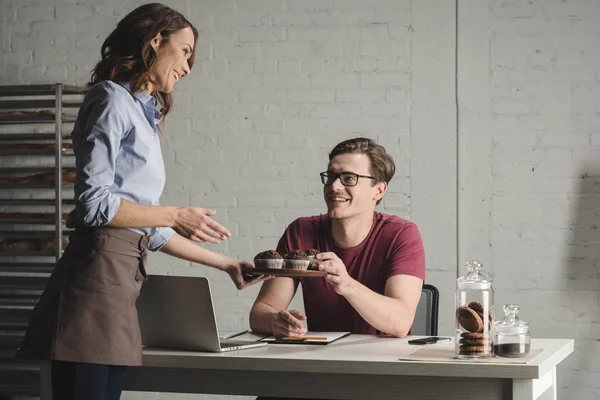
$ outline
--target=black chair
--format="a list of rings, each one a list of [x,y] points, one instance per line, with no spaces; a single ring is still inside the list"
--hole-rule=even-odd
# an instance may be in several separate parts
[[[413,324],[411,330],[411,335],[437,336],[438,328],[439,291],[435,286],[428,284],[423,284],[421,297],[417,307]]]

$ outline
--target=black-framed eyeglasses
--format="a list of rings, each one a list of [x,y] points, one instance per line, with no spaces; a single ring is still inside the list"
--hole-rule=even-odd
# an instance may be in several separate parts
[[[369,179],[376,180],[376,178],[371,176],[360,175],[355,173],[349,172],[345,172],[337,173],[329,171],[324,172],[320,173],[321,180],[324,185],[328,186],[332,184],[339,178],[342,185],[345,186],[355,186],[358,184],[359,178],[365,178]]]

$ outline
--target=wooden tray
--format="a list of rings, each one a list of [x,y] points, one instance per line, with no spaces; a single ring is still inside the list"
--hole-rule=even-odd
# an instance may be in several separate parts
[[[280,277],[306,278],[311,277],[323,277],[327,275],[325,271],[311,270],[298,270],[282,268],[282,269],[256,268],[244,272],[250,275],[270,275]]]

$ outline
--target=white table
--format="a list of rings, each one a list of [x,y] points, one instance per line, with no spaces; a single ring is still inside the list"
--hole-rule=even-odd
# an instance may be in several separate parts
[[[146,349],[143,357],[144,367],[129,368],[126,381],[126,390],[167,392],[248,395],[341,399],[433,399],[488,400],[495,399],[534,400],[544,393],[550,398],[556,399],[556,366],[574,350],[574,342],[570,339],[532,339],[532,349],[545,348],[543,352],[527,364],[485,364],[459,360],[446,363],[399,361],[398,357],[410,354],[421,347],[406,344],[408,339],[382,338],[364,335],[353,335],[326,346],[312,345],[269,345],[265,347],[217,354]]]

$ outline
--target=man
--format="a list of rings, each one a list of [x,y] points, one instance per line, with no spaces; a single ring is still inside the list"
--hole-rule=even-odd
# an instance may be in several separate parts
[[[250,326],[255,331],[273,334],[278,337],[304,335],[307,331],[302,322],[306,320],[310,331],[346,331],[363,334],[383,333],[402,338],[409,333],[420,297],[425,273],[424,250],[419,232],[415,224],[398,217],[375,212],[375,207],[380,202],[395,171],[395,164],[383,147],[366,138],[356,138],[339,143],[330,153],[327,171],[321,174],[328,215],[299,218],[289,225],[279,242],[277,249],[283,255],[295,249],[306,250],[314,248],[318,250],[319,269],[327,272],[326,278],[302,278],[297,280],[285,277],[279,277],[264,283],[250,313]],[[306,316],[294,310],[287,310],[300,282],[302,284]]]

